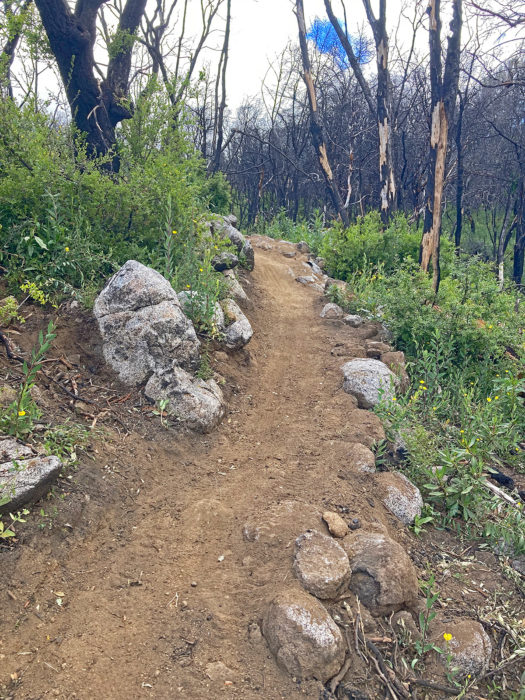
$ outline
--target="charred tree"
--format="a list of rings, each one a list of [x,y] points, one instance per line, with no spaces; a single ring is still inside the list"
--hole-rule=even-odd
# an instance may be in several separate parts
[[[216,173],[219,169],[224,137],[224,117],[226,105],[226,79],[229,50],[230,29],[231,21],[231,0],[227,0],[227,7],[226,24],[223,44],[217,77],[216,90],[216,101],[215,120],[216,120],[213,137],[213,160],[211,166],[211,171]],[[220,87],[221,95],[219,103],[219,78],[221,83]]]
[[[113,154],[111,168],[117,172],[119,168],[119,158],[114,152],[116,142],[115,129],[119,122],[132,117],[133,107],[129,97],[128,83],[131,65],[131,58],[136,32],[145,9],[146,0],[127,0],[120,15],[117,31],[109,48],[109,60],[106,77],[100,82],[95,76],[95,66],[94,49],[97,31],[97,13],[105,0],[78,0],[73,11],[65,0],[35,0],[54,56],[60,72],[75,125],[85,135],[88,154],[92,157]]]
[[[334,14],[330,0],[324,0],[326,10],[330,21],[344,49],[355,76],[360,86],[371,113],[378,125],[379,149],[379,164],[380,208],[382,219],[386,223],[397,205],[395,175],[392,146],[391,121],[390,77],[388,60],[389,48],[388,35],[386,29],[386,0],[380,0],[378,18],[374,14],[370,0],[363,0],[367,17],[373,33],[376,51],[377,69],[377,79],[376,100],[374,104],[370,87],[362,72],[359,62],[347,34]]]
[[[429,0],[427,12],[429,16],[430,75],[431,89],[431,126],[428,173],[425,197],[425,209],[424,228],[420,250],[420,262],[422,270],[427,271],[432,262],[433,276],[432,286],[435,293],[439,290],[440,274],[439,256],[442,214],[442,206],[449,125],[452,121],[458,89],[460,56],[461,52],[460,42],[462,22],[462,0],[453,0],[453,15],[450,25],[450,33],[448,40],[444,74],[442,70],[440,0]]]
[[[303,0],[296,0],[296,14],[298,23],[299,37],[303,69],[303,77],[306,87],[310,113],[310,128],[313,142],[316,152],[326,183],[329,192],[335,208],[345,225],[349,225],[349,217],[334,179],[327,152],[326,141],[324,137],[322,121],[318,110],[316,94],[312,76],[307,44]]]

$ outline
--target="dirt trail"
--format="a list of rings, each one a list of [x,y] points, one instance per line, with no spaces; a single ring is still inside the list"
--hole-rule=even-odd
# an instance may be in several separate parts
[[[318,317],[323,301],[320,293],[296,282],[289,269],[304,275],[304,258],[289,261],[276,243],[271,250],[256,250],[256,265],[247,291],[255,304],[247,313],[256,331],[248,350],[215,365],[234,387],[224,424],[211,436],[186,436],[166,431],[164,437],[109,434],[96,448],[97,482],[104,490],[96,519],[88,507],[61,537],[43,534],[18,550],[11,571],[3,571],[3,579],[18,600],[3,599],[0,627],[0,685],[6,698],[174,698],[265,698],[320,697],[317,682],[298,684],[278,670],[256,628],[268,597],[278,588],[292,583],[290,564],[293,542],[287,541],[292,523],[281,523],[283,536],[264,543],[243,540],[243,524],[250,519],[264,521],[267,506],[287,500],[298,500],[322,510],[344,504],[349,515],[402,539],[406,535],[375,497],[371,475],[349,474],[345,480],[337,475],[347,462],[351,442],[370,444],[382,431],[373,414],[357,409],[353,399],[341,391],[343,358],[330,355],[333,345],[350,340],[360,341],[371,329],[351,329]],[[208,664],[221,661],[231,670],[216,679]],[[19,675],[13,684],[8,680],[11,673]]]

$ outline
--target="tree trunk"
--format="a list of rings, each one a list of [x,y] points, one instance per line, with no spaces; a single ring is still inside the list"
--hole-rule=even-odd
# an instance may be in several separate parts
[[[310,128],[314,145],[327,187],[336,210],[340,216],[345,226],[349,226],[349,217],[334,179],[327,153],[326,142],[324,138],[322,123],[318,110],[315,89],[312,77],[306,37],[306,30],[303,0],[296,0],[296,11],[303,68],[303,76],[307,91],[310,113]]]
[[[216,126],[213,139],[214,147],[214,153],[211,171],[216,173],[219,169],[223,143],[224,121],[224,116],[226,105],[226,76],[228,59],[231,17],[231,0],[227,0],[227,10],[226,25],[222,52],[221,61],[221,99],[216,118]]]
[[[5,3],[5,14],[8,32],[8,37],[0,53],[0,85],[4,85],[9,98],[13,99],[13,91],[11,79],[11,68],[14,61],[17,47],[20,40],[23,25],[25,21],[24,16],[30,5],[33,0],[24,0],[19,10],[15,13],[10,3]]]
[[[114,151],[116,143],[115,128],[119,122],[132,116],[132,106],[129,100],[128,83],[135,34],[146,5],[146,0],[127,0],[120,16],[117,31],[109,51],[110,57],[106,78],[101,82],[96,79],[94,71],[95,66],[94,51],[97,28],[97,12],[105,0],[78,0],[73,13],[65,0],[35,0],[53,53],[57,62],[75,124],[80,131],[85,134],[88,156],[95,157],[113,154],[111,169],[118,172],[120,162]]]
[[[444,185],[449,123],[452,120],[457,92],[459,76],[460,44],[462,18],[462,0],[453,0],[453,16],[450,26],[451,33],[448,40],[444,77],[442,77],[441,46],[440,37],[441,31],[440,0],[429,0],[428,10],[429,18],[430,69],[431,91],[431,125],[428,178],[426,187],[424,228],[420,250],[420,263],[423,270],[427,272],[431,261],[433,272],[432,286],[435,294],[439,291],[440,269],[439,257],[442,211],[442,201]]]
[[[513,280],[518,285],[522,284],[524,268],[525,252],[525,174],[522,167],[522,174],[516,207],[515,211],[516,215],[516,233],[513,258]]]
[[[461,242],[463,217],[463,201],[464,179],[463,147],[462,142],[462,134],[463,116],[465,104],[462,96],[460,92],[459,97],[459,109],[456,133],[457,167],[456,196],[456,217],[455,240],[455,252],[459,254]]]
[[[363,0],[368,20],[373,32],[376,50],[377,66],[377,81],[376,102],[375,106],[369,85],[362,72],[361,67],[346,33],[341,26],[333,11],[330,0],[324,0],[325,7],[330,21],[344,49],[355,76],[360,86],[371,113],[378,126],[379,150],[379,166],[380,208],[382,220],[385,224],[397,206],[395,175],[391,140],[390,101],[390,79],[388,61],[389,44],[386,28],[386,0],[380,0],[379,18],[375,17],[369,0]]]

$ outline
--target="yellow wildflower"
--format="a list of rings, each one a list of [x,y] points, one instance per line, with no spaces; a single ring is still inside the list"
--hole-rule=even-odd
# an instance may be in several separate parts
[[[445,632],[443,635],[443,637],[447,643],[448,642],[451,641],[452,637],[452,634]]]
[[[203,268],[199,268],[199,271],[202,272],[203,272]]]
[[[424,384],[425,383],[424,380],[419,380],[420,385],[421,384]]]
[[[487,402],[491,402],[492,401],[491,397],[487,397]]]
[[[177,235],[177,230],[172,230],[172,234],[175,235]]]
[[[65,252],[69,252],[70,248],[69,250],[69,247],[66,246],[65,248]]]
[[[26,412],[22,410],[20,411],[18,411],[18,416],[22,417],[26,415]]]

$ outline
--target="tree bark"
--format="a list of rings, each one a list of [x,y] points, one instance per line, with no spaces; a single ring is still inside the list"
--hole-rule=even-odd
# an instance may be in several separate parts
[[[9,98],[13,100],[13,89],[11,79],[11,68],[15,58],[16,51],[21,35],[24,22],[24,16],[30,5],[33,0],[24,0],[16,15],[10,2],[4,2],[6,20],[8,32],[8,37],[0,53],[0,85],[4,84]],[[9,27],[10,21],[17,21],[14,27]]]
[[[329,192],[335,208],[345,225],[349,226],[349,217],[334,179],[327,152],[322,123],[318,110],[315,89],[312,77],[306,37],[306,29],[303,0],[296,0],[296,14],[298,23],[299,37],[303,68],[303,76],[307,91],[310,113],[310,128],[313,142],[326,183]]]
[[[146,5],[146,0],[127,0],[120,16],[117,30],[113,43],[109,48],[110,57],[106,77],[102,82],[96,80],[94,50],[97,29],[96,24],[98,11],[106,0],[78,0],[73,12],[65,0],[35,0],[53,53],[57,62],[75,124],[80,131],[85,134],[88,156],[95,157],[113,154],[111,169],[118,172],[120,162],[114,151],[116,143],[115,128],[119,122],[132,116],[133,109],[129,99],[128,83],[134,38]]]
[[[226,105],[226,76],[229,52],[230,25],[231,23],[231,0],[227,0],[227,11],[225,32],[221,60],[221,98],[216,117],[216,127],[214,132],[213,145],[213,154],[212,172],[217,172],[219,169],[223,144],[224,128],[224,116]]]
[[[380,209],[383,222],[387,223],[391,213],[396,209],[396,188],[391,139],[391,130],[390,79],[388,62],[389,44],[386,28],[386,0],[380,0],[379,11],[379,18],[375,16],[371,6],[370,0],[363,0],[367,17],[373,33],[376,50],[377,70],[377,80],[376,101],[375,106],[369,85],[363,74],[358,60],[346,33],[341,26],[333,11],[330,0],[324,0],[325,7],[330,21],[344,49],[355,76],[360,86],[371,113],[378,126],[379,150],[379,165]]]
[[[433,270],[433,290],[437,295],[440,279],[440,266],[439,257],[442,211],[442,200],[444,185],[449,124],[452,120],[458,88],[460,55],[461,51],[460,43],[462,19],[462,0],[453,0],[453,16],[450,26],[444,75],[442,77],[440,0],[429,0],[428,8],[429,20],[430,68],[431,92],[431,125],[428,175],[426,193],[424,228],[420,251],[420,263],[423,270],[427,272],[431,261]]]

